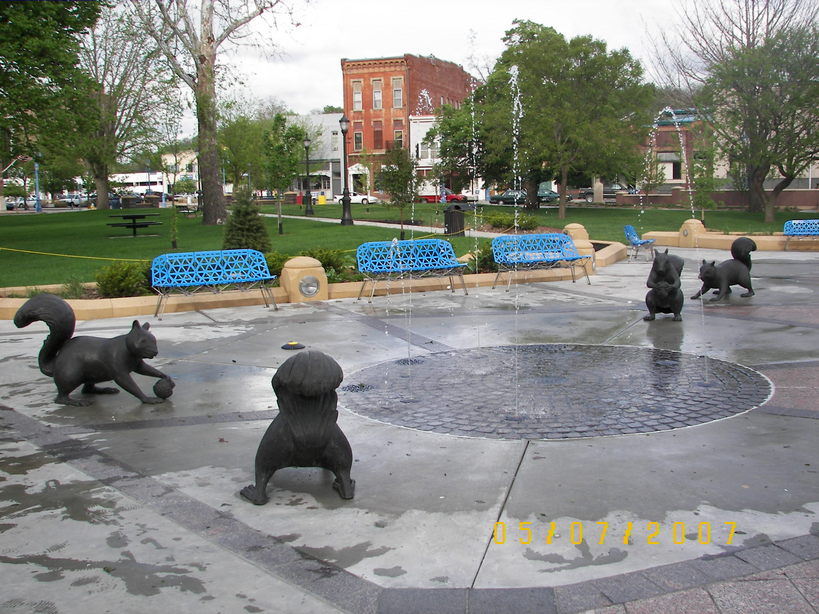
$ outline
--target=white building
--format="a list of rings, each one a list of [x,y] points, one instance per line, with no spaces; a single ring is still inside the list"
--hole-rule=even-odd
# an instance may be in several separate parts
[[[441,162],[440,157],[440,147],[438,142],[428,144],[423,142],[428,133],[436,124],[436,115],[409,115],[409,141],[411,154],[415,156],[417,165],[417,173],[422,180],[422,184],[419,190],[419,194],[430,194],[437,193],[440,188],[440,178],[435,176],[434,167]],[[482,179],[475,177],[473,185],[461,191],[468,196],[473,197],[477,200],[485,197],[480,187],[483,183]]]

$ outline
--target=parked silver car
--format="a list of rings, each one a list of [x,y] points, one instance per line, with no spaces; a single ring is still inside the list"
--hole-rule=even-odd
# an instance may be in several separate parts
[[[350,202],[354,204],[363,204],[365,205],[370,203],[377,204],[381,202],[379,198],[370,194],[360,194],[353,191],[350,195]],[[339,203],[342,201],[342,195],[338,195],[333,199]]]

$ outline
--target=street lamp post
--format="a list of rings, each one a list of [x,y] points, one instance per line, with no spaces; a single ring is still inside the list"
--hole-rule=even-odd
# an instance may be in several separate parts
[[[353,225],[353,220],[351,214],[350,203],[351,205],[348,181],[347,156],[347,134],[349,129],[350,123],[349,119],[343,114],[339,121],[342,138],[342,167],[343,179],[342,212],[341,225]]]
[[[305,150],[305,164],[306,176],[305,205],[305,215],[310,216],[315,215],[312,206],[312,196],[310,190],[309,160],[309,148],[312,140],[308,137],[304,137],[303,143]]]
[[[40,195],[39,168],[39,163],[36,159],[34,162],[35,180],[35,211],[39,213],[42,212],[42,205]]]

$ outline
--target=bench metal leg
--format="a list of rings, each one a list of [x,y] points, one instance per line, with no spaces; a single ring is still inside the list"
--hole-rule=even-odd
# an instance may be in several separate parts
[[[272,292],[272,289],[264,285],[259,287],[266,307],[269,308],[271,301],[275,310],[278,310],[278,307],[275,301],[275,298]]]
[[[587,280],[587,285],[591,285],[590,279],[589,276],[588,271],[584,261],[584,263],[580,265],[584,273]],[[575,281],[573,275],[573,282]],[[574,267],[573,265],[572,269],[573,271]]]
[[[360,288],[357,298],[357,300],[360,300],[361,296],[362,296],[363,292],[368,280],[366,279],[365,278],[362,282],[362,286]]]
[[[162,319],[159,316],[166,299],[168,295],[159,293],[158,300],[155,311],[154,318]]]
[[[509,292],[511,287],[511,284],[514,274],[518,272],[523,272],[524,274],[524,279],[525,277],[525,270],[521,271],[522,270],[510,270],[507,282],[507,286],[506,291]]]
[[[457,275],[460,279],[466,296],[468,295],[468,291],[466,286],[464,277],[462,273]],[[455,290],[455,285],[452,273],[450,274],[449,279],[451,290],[454,294]]]
[[[359,291],[358,295],[357,300],[361,300],[360,299],[364,293],[365,288],[368,282],[370,283],[372,288],[370,296],[368,300],[369,303],[372,303],[372,299],[374,295],[376,288],[376,280],[371,278],[365,278]]]

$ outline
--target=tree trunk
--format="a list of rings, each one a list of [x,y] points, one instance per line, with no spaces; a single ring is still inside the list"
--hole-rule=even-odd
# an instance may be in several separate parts
[[[561,170],[561,177],[559,189],[559,198],[558,219],[564,220],[566,216],[566,201],[567,193],[568,171],[568,167],[563,167]]]
[[[775,206],[781,192],[787,188],[793,181],[794,177],[789,177],[785,176],[774,187],[766,204],[764,219],[765,223],[773,223],[775,220]]]
[[[749,207],[749,212],[765,213],[766,218],[765,222],[772,221],[767,219],[767,214],[768,196],[764,188],[764,181],[768,174],[770,167],[761,165],[748,166]]]
[[[215,68],[216,52],[212,30],[212,22],[207,26],[203,13],[202,41],[197,70],[195,95],[198,126],[199,175],[202,188],[201,205],[203,212],[203,224],[210,225],[225,223],[226,211],[223,189],[221,182],[217,141],[217,113],[215,87]]]
[[[91,162],[89,165],[93,174],[96,192],[96,207],[100,210],[106,210],[110,208],[110,204],[108,200],[109,184],[108,173],[109,169],[107,164]]]
[[[538,183],[535,179],[527,178],[524,183],[524,187],[526,190],[527,195],[525,208],[529,210],[535,210],[539,209],[539,204],[537,195]]]

